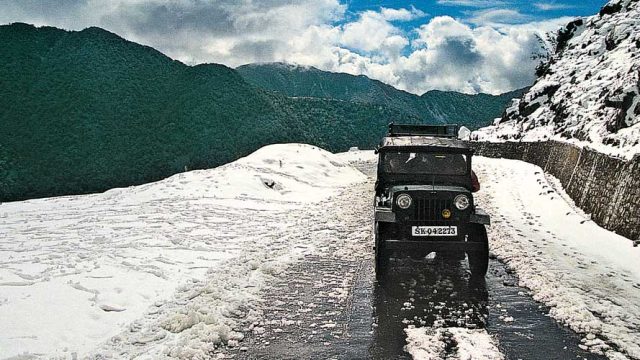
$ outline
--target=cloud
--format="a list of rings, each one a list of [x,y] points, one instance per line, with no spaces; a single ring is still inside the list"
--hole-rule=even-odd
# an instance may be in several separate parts
[[[424,17],[428,15],[422,11],[412,6],[410,9],[401,8],[399,9],[386,8],[382,7],[380,13],[383,18],[388,21],[409,21]]]
[[[37,0],[26,0],[13,2],[0,2],[0,23],[21,21],[41,25],[49,25],[67,29],[80,30],[89,26],[100,26],[131,40],[155,47],[172,57],[189,63],[208,62],[218,62],[233,66],[248,62],[275,60],[277,55],[287,51],[289,40],[311,27],[330,23],[343,17],[346,7],[337,0],[278,0],[262,1],[210,0],[178,0],[169,2],[160,0],[65,0],[53,2]]]
[[[574,6],[566,4],[551,2],[538,2],[533,4],[537,9],[545,11],[560,10],[574,8]]]
[[[534,56],[544,51],[544,45],[540,40],[540,33],[535,29],[537,25],[504,25],[499,29],[486,26],[474,27],[448,16],[434,18],[416,30],[417,38],[411,42],[412,52],[406,55],[396,54],[394,58],[383,56],[372,56],[338,45],[323,54],[309,58],[303,50],[304,58],[292,55],[291,59],[303,64],[315,66],[327,70],[366,75],[411,92],[421,94],[431,89],[452,90],[470,93],[485,92],[495,94],[530,85],[534,78],[534,69],[538,61]],[[334,38],[341,39],[343,29],[332,28]],[[539,26],[546,28],[553,28],[552,23],[541,22]],[[308,42],[318,44],[319,36]],[[330,43],[316,48],[331,48]],[[384,39],[390,39],[400,35],[389,35]]]
[[[431,18],[416,8],[381,8],[361,12],[352,17],[341,0],[272,0],[266,1],[244,0],[177,0],[169,2],[158,0],[62,0],[55,3],[38,0],[24,0],[12,2],[0,2],[0,23],[21,21],[38,25],[48,25],[77,30],[90,26],[101,26],[130,40],[155,47],[169,56],[190,64],[209,62],[221,63],[233,67],[247,63],[281,61],[316,67],[324,70],[366,75],[405,90],[420,94],[432,89],[453,90],[471,93],[481,92],[500,93],[529,85],[533,80],[536,60],[532,58],[544,48],[537,35],[548,29],[554,30],[561,22],[566,24],[571,19],[534,23],[526,16],[515,11],[491,7],[503,1],[485,0],[439,0],[443,4],[459,4],[480,8],[470,12],[470,21],[444,16]],[[413,29],[400,26],[425,18],[422,25]]]
[[[470,93],[480,92],[497,93],[527,85],[533,80],[533,69],[537,63],[531,56],[543,50],[535,34],[531,31],[515,28],[504,28],[500,31],[490,27],[473,27],[447,16],[435,18],[419,29],[419,39],[413,42],[424,46],[398,61],[399,86],[418,93],[434,88],[448,90],[457,90]]]
[[[389,22],[382,13],[371,11],[364,11],[356,21],[344,25],[342,31],[341,44],[352,49],[368,52],[380,51],[384,46],[385,40],[393,36],[399,36],[400,30]]]
[[[473,12],[472,15],[468,21],[474,24],[483,25],[495,26],[499,24],[519,24],[529,22],[533,20],[531,16],[523,14],[516,10],[499,8],[493,8],[491,9],[481,10]]]
[[[508,4],[504,1],[500,0],[438,0],[437,3],[441,5],[452,6],[474,7],[478,8],[489,7],[493,7],[502,6]]]

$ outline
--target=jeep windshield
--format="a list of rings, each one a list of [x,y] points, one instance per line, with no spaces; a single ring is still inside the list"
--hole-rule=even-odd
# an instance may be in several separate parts
[[[467,174],[467,158],[465,154],[447,153],[448,154],[393,151],[383,152],[381,161],[383,162],[382,167],[384,172],[392,174],[413,174],[436,175],[463,175]]]

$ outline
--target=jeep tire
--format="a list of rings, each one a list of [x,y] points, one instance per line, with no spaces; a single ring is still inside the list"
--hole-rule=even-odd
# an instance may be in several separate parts
[[[386,272],[388,267],[389,255],[385,250],[381,236],[379,226],[377,221],[374,226],[375,248],[375,269],[376,279],[379,283]]]
[[[481,243],[481,249],[467,252],[470,270],[472,278],[484,278],[487,272],[488,268],[489,254],[488,239],[485,226],[477,224],[473,226],[469,236],[469,242]]]

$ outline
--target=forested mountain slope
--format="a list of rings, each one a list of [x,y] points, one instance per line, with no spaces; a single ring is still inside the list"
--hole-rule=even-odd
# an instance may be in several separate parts
[[[236,71],[221,65],[188,66],[167,57],[152,48],[130,42],[100,28],[89,28],[79,32],[71,32],[49,27],[38,28],[17,23],[0,27],[0,135],[0,201],[47,196],[103,191],[110,188],[154,181],[184,170],[217,166],[247,154],[266,144],[282,142],[302,142],[319,145],[333,151],[344,150],[351,146],[374,147],[390,120],[415,122],[419,119],[390,107],[323,99],[295,99],[258,89],[244,81]]]
[[[326,98],[370,104],[384,105],[410,115],[416,116],[425,121],[436,121],[442,123],[458,123],[473,129],[488,125],[496,118],[500,116],[511,100],[521,96],[525,89],[515,91],[496,96],[485,94],[472,95],[445,91],[430,91],[420,96],[403,91],[381,82],[362,75],[356,76],[348,74],[323,71],[313,67],[306,67],[281,63],[268,63],[264,64],[252,64],[241,66],[236,69],[247,81],[260,88],[278,92],[288,96]]]

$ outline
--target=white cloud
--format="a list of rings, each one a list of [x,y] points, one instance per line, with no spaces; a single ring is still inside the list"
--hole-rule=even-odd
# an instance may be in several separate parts
[[[494,26],[498,24],[518,24],[532,21],[532,17],[521,13],[518,11],[513,9],[495,8],[490,8],[492,9],[481,10],[473,12],[471,18],[468,20],[472,23],[479,25],[485,25]]]
[[[434,17],[410,32],[399,27],[398,22],[413,21],[427,17],[423,12],[412,7],[395,9],[381,7],[376,11],[363,11],[350,21],[345,14],[347,8],[338,0],[272,0],[268,1],[206,0],[177,0],[168,3],[160,0],[65,0],[52,4],[36,0],[24,0],[20,2],[0,2],[0,23],[20,21],[78,30],[88,26],[100,26],[131,40],[155,47],[169,56],[188,63],[214,62],[234,66],[254,62],[284,61],[317,67],[324,70],[363,74],[411,92],[420,94],[433,89],[498,93],[529,85],[532,81],[536,61],[531,56],[542,49],[536,34],[544,30],[553,30],[562,22],[566,24],[570,19],[562,18],[555,22],[521,23],[530,19],[512,10],[483,9],[471,13],[475,24],[448,17]],[[443,3],[480,7],[491,6],[502,1],[486,0],[439,0]],[[499,14],[509,17],[511,21],[500,20]]]
[[[437,3],[441,5],[454,6],[477,7],[477,8],[488,7],[493,7],[506,5],[505,1],[499,0],[438,0]]]
[[[533,79],[533,70],[537,61],[531,58],[534,53],[541,51],[541,46],[533,31],[515,28],[504,28],[499,31],[490,27],[472,27],[450,17],[436,17],[420,29],[417,43],[424,44],[424,47],[416,50],[412,54],[398,62],[398,73],[402,74],[400,86],[414,92],[420,93],[433,88],[449,90],[457,90],[471,93],[478,92],[499,93],[529,84]]]
[[[444,16],[434,18],[416,30],[418,38],[413,41],[411,54],[403,55],[397,53],[395,57],[371,56],[328,43],[318,48],[328,48],[333,45],[332,50],[315,57],[291,57],[294,61],[328,70],[366,75],[408,91],[420,94],[432,89],[453,90],[470,93],[485,92],[497,94],[531,84],[534,78],[534,70],[538,60],[534,59],[533,55],[542,51],[543,45],[539,41],[537,28],[553,28],[553,22],[545,22],[529,25],[503,25],[498,29],[487,26],[473,27],[453,18]],[[393,35],[384,39],[393,39]]]
[[[371,52],[380,50],[384,42],[388,37],[398,35],[401,31],[391,24],[381,13],[372,11],[365,11],[360,16],[358,20],[344,25],[342,33],[341,44],[347,47],[357,50],[361,50],[367,52]]]
[[[538,2],[533,4],[535,7],[541,10],[545,11],[558,10],[569,9],[574,7],[574,6],[566,4],[561,3],[549,2]]]
[[[160,0],[64,0],[53,2],[37,0],[23,0],[18,2],[0,1],[0,23],[21,21],[41,25],[49,25],[67,29],[80,30],[89,26],[98,26],[114,32],[130,40],[152,46],[172,57],[189,63],[216,62],[232,66],[255,61],[270,61],[289,51],[288,42],[311,27],[324,25],[343,18],[346,7],[337,0],[273,0],[267,1],[205,0],[178,0],[169,2]]]
[[[380,12],[383,18],[388,21],[409,21],[424,17],[428,15],[422,11],[412,6],[409,10],[404,8],[398,9],[386,8],[382,7]]]
[[[470,29],[468,25],[462,23],[448,16],[441,16],[433,19],[427,24],[421,26],[417,31],[418,35],[418,39],[414,40],[414,46],[425,45],[432,47],[440,45],[449,40],[464,37],[468,35]]]

